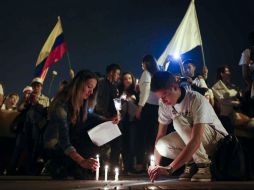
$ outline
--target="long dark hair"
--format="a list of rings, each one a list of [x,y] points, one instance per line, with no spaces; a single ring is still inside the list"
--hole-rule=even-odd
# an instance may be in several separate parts
[[[227,67],[230,71],[230,69],[228,65],[224,65],[222,66],[217,69],[216,78],[216,82],[220,80],[222,80],[222,78],[221,74],[225,72],[225,71]]]
[[[225,65],[220,67],[217,69],[216,83],[217,82],[220,80],[222,81],[222,77],[221,74],[223,74],[227,68],[228,69],[229,69],[230,72],[230,67],[227,65]],[[238,87],[230,81],[223,81],[223,82],[227,87],[231,89],[231,88],[238,89]]]
[[[79,71],[69,84],[61,91],[57,94],[55,99],[54,100],[51,104],[49,110],[49,114],[53,112],[57,104],[64,102],[67,102],[69,107],[69,112],[71,120],[71,121],[74,125],[76,123],[80,113],[80,111],[84,102],[83,95],[83,90],[87,81],[90,79],[94,79],[98,82],[98,78],[96,74],[88,70],[81,70],[83,71]],[[85,121],[87,117],[87,111],[89,106],[92,105],[95,100],[95,96],[97,87],[97,84],[95,90],[94,88],[93,94],[89,97],[85,103],[85,107],[83,115],[83,121]]]
[[[127,95],[131,95],[135,94],[135,87],[136,83],[135,80],[136,82],[134,75],[130,72],[125,72],[122,74],[121,81],[119,87],[119,93],[121,94],[123,93],[125,89],[124,90],[124,85],[123,80],[125,75],[129,74],[130,75],[132,79],[132,83],[131,84],[126,91]]]
[[[145,56],[144,55],[142,62],[144,64],[145,64],[147,70],[152,76],[157,72],[159,71],[156,59],[151,55],[149,54]]]

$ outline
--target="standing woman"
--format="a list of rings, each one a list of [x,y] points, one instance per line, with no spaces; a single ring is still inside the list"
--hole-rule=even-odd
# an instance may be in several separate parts
[[[135,117],[135,113],[137,109],[138,97],[135,89],[136,85],[135,79],[132,73],[128,72],[124,72],[126,73],[123,73],[119,87],[119,93],[122,98],[121,120],[119,124],[120,127],[122,132],[121,142],[122,156],[123,156],[124,172],[126,173],[134,171],[135,159],[136,155],[137,133],[137,123]]]
[[[138,108],[136,112],[136,118],[141,121],[140,122],[139,131],[140,147],[141,145],[140,150],[137,162],[139,163],[137,164],[145,163],[146,159],[144,161],[144,156],[146,158],[151,154],[153,153],[155,139],[156,137],[158,125],[158,99],[153,92],[150,91],[150,85],[152,76],[158,71],[158,68],[157,63],[155,59],[152,55],[147,55],[143,58],[142,65],[143,72],[139,81],[140,97],[138,105]]]
[[[92,151],[94,147],[90,139],[87,134],[87,130],[89,129],[89,120],[88,109],[90,104],[91,106],[94,100],[95,89],[96,89],[98,80],[96,74],[87,70],[84,70],[77,73],[73,80],[61,91],[57,95],[51,104],[49,110],[49,122],[44,137],[45,146],[50,150],[50,160],[48,168],[52,177],[56,179],[62,179],[68,176],[72,176],[77,179],[82,179],[86,176],[83,169],[95,170],[98,165],[97,161],[90,157],[94,156],[94,152]]]

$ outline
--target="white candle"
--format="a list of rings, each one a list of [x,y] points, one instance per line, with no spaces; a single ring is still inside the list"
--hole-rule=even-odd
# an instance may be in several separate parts
[[[116,110],[119,111],[121,110],[121,99],[119,98],[115,98],[113,99]]]
[[[119,179],[119,169],[117,168],[115,168],[115,181],[118,181]]]
[[[140,84],[139,83],[139,79],[136,79],[136,85]]]
[[[108,179],[108,165],[105,165],[105,181],[109,180]]]
[[[155,166],[155,159],[154,155],[151,155],[150,158],[150,166]]]
[[[96,158],[96,159],[98,163],[98,167],[96,169],[96,181],[100,180],[99,179],[99,169],[100,165],[99,156],[97,153]]]

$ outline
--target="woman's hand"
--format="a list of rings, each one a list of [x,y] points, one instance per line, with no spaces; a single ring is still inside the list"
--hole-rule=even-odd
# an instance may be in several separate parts
[[[136,116],[136,119],[140,120],[141,119],[141,115],[142,107],[141,106],[137,106],[139,107],[137,108],[135,116]]]
[[[91,169],[91,170],[95,171],[96,169],[99,165],[98,161],[96,159],[90,158],[88,159],[84,159],[79,162],[79,165],[83,168],[87,169]]]
[[[94,170],[96,170],[96,169],[99,165],[98,161],[97,160],[92,158],[88,159],[84,159],[75,149],[73,152],[72,150],[69,154],[70,157],[83,168]]]

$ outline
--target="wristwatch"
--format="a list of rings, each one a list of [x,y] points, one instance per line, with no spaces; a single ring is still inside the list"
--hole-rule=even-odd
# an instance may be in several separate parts
[[[168,166],[166,170],[168,174],[168,175],[172,175],[173,171],[173,168],[170,166]]]

